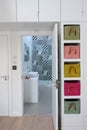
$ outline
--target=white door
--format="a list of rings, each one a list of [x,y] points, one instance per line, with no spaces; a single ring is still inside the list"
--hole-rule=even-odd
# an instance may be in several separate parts
[[[38,0],[17,0],[17,21],[20,22],[37,22],[38,20]]]
[[[8,75],[8,50],[7,52],[8,48],[8,36],[2,35],[0,35],[0,116],[8,116],[8,77],[7,79]]]
[[[87,22],[87,0],[84,0],[83,5],[83,20]]]
[[[84,1],[80,0],[61,0],[61,20],[64,21],[81,21],[82,19],[82,4],[83,6],[82,2]]]
[[[60,0],[39,0],[39,21],[44,22],[45,21],[46,22],[59,21],[60,21]]]
[[[0,22],[16,22],[16,0],[0,0]]]
[[[52,47],[52,78],[53,82],[52,91],[52,113],[54,126],[55,130],[58,130],[58,90],[56,86],[56,82],[58,79],[58,32],[57,34],[58,30],[57,24],[55,24],[52,34],[53,38]]]

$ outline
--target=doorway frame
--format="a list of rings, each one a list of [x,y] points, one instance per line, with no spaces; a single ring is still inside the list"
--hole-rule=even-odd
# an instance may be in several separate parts
[[[21,114],[24,115],[24,95],[23,82],[23,72],[22,74],[23,70],[22,72],[23,68],[22,61],[23,61],[22,56],[22,36],[27,36],[40,35],[45,35],[43,36],[48,35],[52,36],[50,35],[52,35],[52,30],[48,31],[47,30],[45,31],[38,31],[34,30],[36,31],[23,31],[19,32],[20,40],[20,57],[21,61],[20,59],[21,64],[20,62],[21,66],[21,70],[22,82],[21,80],[22,84],[22,96],[21,94],[22,98],[21,103],[22,105]]]
[[[15,55],[16,59],[16,64],[17,68],[15,72],[13,69],[14,74],[12,76],[12,91],[13,89],[12,93],[13,92],[11,96],[12,96],[12,113],[13,115],[11,116],[23,116],[23,103],[24,105],[23,98],[23,85],[22,81],[23,83],[22,66],[22,45],[21,47],[22,43],[21,45],[22,41],[21,43],[22,38],[21,37],[25,35],[51,35],[52,37],[52,42],[56,44],[52,44],[55,46],[56,46],[58,42],[58,37],[57,39],[58,35],[58,23],[52,23],[52,25],[50,29],[46,28],[43,28],[46,27],[44,23],[44,27],[43,26],[39,26],[39,30],[36,30],[32,27],[32,30],[33,30],[35,31],[33,31],[29,30],[29,27],[27,31],[27,28],[26,31],[21,30],[17,31],[19,30],[15,30],[11,31],[11,38],[12,48],[12,52],[14,52],[14,55],[12,55],[12,62],[14,58]],[[57,115],[58,113],[55,114],[53,110],[52,112],[52,117],[54,116],[55,121],[54,122],[55,126],[55,130],[57,130],[57,127],[58,123],[55,117],[57,117]],[[56,95],[55,93],[56,97],[58,93],[57,94],[56,87],[56,83],[54,80],[53,85],[55,90]],[[53,108],[57,110],[54,110],[57,112],[58,111],[56,106],[54,105],[55,107]],[[57,100],[54,100],[57,102],[58,99],[59,98],[56,98]],[[53,76],[56,78],[55,81],[56,79],[57,81],[57,77]],[[55,71],[57,72],[56,69]],[[16,87],[15,85],[16,82]],[[38,26],[37,27],[38,29]],[[44,29],[46,30],[43,30]],[[57,52],[57,49],[56,50]],[[56,65],[57,67],[57,64]],[[53,73],[53,70],[52,71]]]

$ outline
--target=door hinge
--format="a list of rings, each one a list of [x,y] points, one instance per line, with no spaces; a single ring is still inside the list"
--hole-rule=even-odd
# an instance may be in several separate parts
[[[60,80],[56,80],[56,88],[59,89],[61,85],[61,81]]]

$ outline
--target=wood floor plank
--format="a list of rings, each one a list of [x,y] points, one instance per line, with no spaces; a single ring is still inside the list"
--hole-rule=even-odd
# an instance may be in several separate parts
[[[14,119],[11,124],[9,130],[20,130],[21,124],[22,126],[22,121],[23,119],[22,118],[24,117],[14,117]]]
[[[29,116],[17,117],[0,117],[0,130],[54,130],[53,126],[52,117],[49,115],[27,115]]]
[[[4,117],[0,117],[0,130],[9,130],[11,125],[14,118]]]
[[[53,128],[53,124],[51,116],[41,116],[39,121],[40,127],[41,130],[55,130]]]
[[[20,130],[32,130],[34,119],[36,117],[32,116],[24,116],[22,122],[22,124]]]

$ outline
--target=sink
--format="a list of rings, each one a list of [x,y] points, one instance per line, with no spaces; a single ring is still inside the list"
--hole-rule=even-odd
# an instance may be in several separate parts
[[[28,72],[27,75],[29,75],[31,77],[38,77],[39,76],[38,72]]]
[[[38,96],[39,95],[38,88],[38,77],[39,79],[38,75],[39,77],[38,72],[30,72],[26,74],[25,77],[27,78],[24,78],[24,102],[27,103],[38,103]]]

